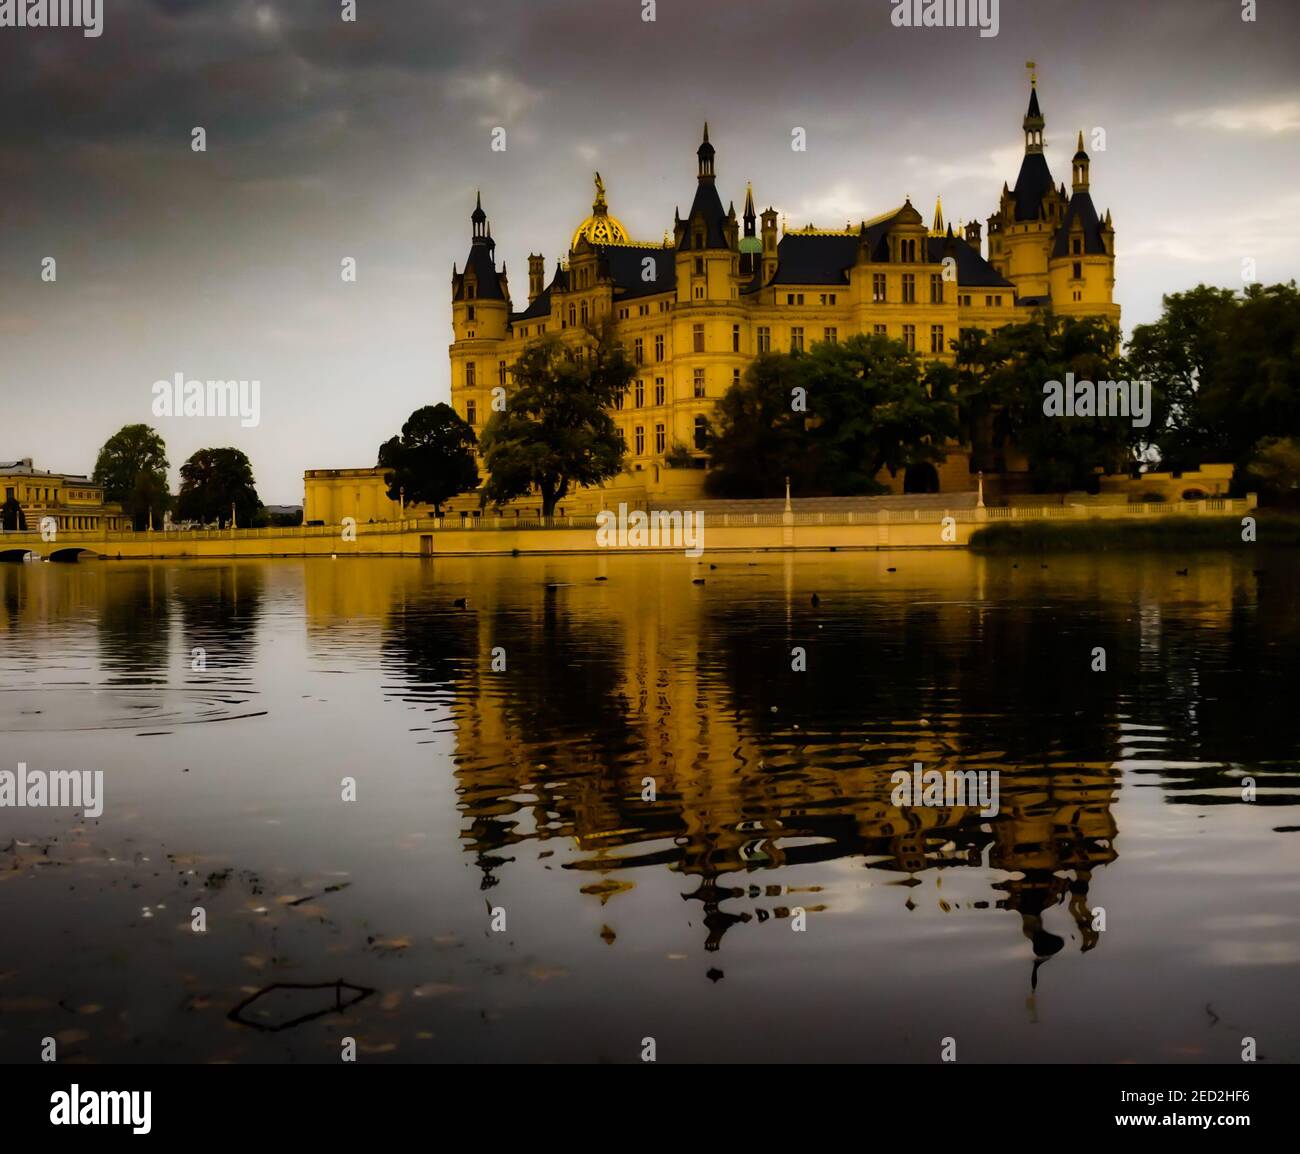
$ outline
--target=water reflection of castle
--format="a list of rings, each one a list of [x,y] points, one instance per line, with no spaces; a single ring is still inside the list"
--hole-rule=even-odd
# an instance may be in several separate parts
[[[607,900],[645,868],[667,867],[691,879],[682,897],[697,907],[713,951],[731,926],[785,917],[797,905],[816,917],[818,893],[789,889],[787,868],[851,858],[904,878],[927,870],[985,867],[1004,872],[980,907],[1017,911],[1036,958],[1048,957],[1066,944],[1042,924],[1045,912],[1062,905],[1074,923],[1085,951],[1097,943],[1088,896],[1092,872],[1114,860],[1114,725],[1053,716],[1054,673],[1039,671],[1037,689],[1005,683],[1033,638],[1027,620],[982,614],[970,604],[926,609],[902,600],[870,623],[832,595],[819,610],[793,595],[797,581],[788,558],[763,561],[765,602],[690,595],[689,576],[678,560],[619,566],[608,585],[572,576],[572,569],[515,559],[513,572],[441,561],[439,593],[417,580],[393,592],[386,618],[386,661],[413,689],[402,696],[446,706],[455,720],[464,845],[481,867],[485,890],[526,859],[517,850],[529,843],[567,838],[580,889]],[[888,773],[915,760],[928,766],[997,769],[1001,776],[1001,813],[989,819],[973,808],[895,808]],[[787,675],[790,647],[815,635],[816,656],[807,673]],[[465,579],[470,608],[455,609],[447,590],[459,575]],[[1000,683],[1024,709],[1013,716],[993,690]],[[942,649],[947,681],[934,678],[928,656]],[[952,580],[969,590],[972,575],[944,561]],[[774,575],[791,596],[771,604]],[[493,649],[504,649],[506,670],[492,671]],[[643,800],[646,777],[654,780],[655,800]],[[863,664],[864,645],[878,656]]]

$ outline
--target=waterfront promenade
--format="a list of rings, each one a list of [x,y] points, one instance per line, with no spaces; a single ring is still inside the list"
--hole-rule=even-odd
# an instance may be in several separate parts
[[[0,560],[20,561],[29,556],[48,560],[255,557],[445,556],[622,552],[675,551],[666,524],[659,546],[599,544],[597,517],[447,517],[382,522],[283,528],[125,532],[63,531],[50,541],[33,531],[0,533]],[[702,502],[705,552],[734,552],[967,548],[973,531],[990,524],[1009,521],[1157,520],[1176,516],[1240,518],[1255,510],[1255,496],[1161,503],[1121,504],[1088,502],[988,507],[976,505],[974,493],[896,499],[879,507],[813,507],[821,502],[797,501],[785,509],[780,501],[748,503],[748,512],[729,502]]]

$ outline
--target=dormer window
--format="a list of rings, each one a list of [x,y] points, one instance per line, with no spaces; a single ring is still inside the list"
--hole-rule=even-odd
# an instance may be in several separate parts
[[[476,298],[476,283],[472,281],[467,281],[465,293],[467,300],[472,300]]]

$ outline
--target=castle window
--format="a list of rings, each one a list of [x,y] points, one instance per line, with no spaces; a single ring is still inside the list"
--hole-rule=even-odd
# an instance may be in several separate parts
[[[621,308],[618,315],[620,319],[628,319],[629,315],[629,310],[626,308]]]
[[[791,352],[802,352],[804,349],[804,329],[800,326],[795,326],[791,328]]]
[[[634,341],[634,363],[639,365],[644,363],[644,339],[638,336]]]
[[[472,300],[476,298],[476,283],[472,281],[466,283],[465,295],[467,300]]]
[[[465,418],[467,423],[472,426],[476,424],[477,412],[476,401],[472,399],[466,401],[466,405]]]
[[[916,348],[916,330],[914,325],[903,325],[903,341],[908,351],[914,352]]]
[[[838,332],[836,327],[828,327],[824,329],[824,342],[832,344],[837,344]]]
[[[467,388],[472,388],[476,386],[476,364],[473,362],[467,362],[465,368],[465,384]]]
[[[626,390],[625,389],[619,391],[615,396],[614,401],[615,409],[618,411],[622,411],[624,407]]]
[[[837,302],[837,294],[824,294],[820,294],[820,304],[824,306],[834,306]]]
[[[1072,252],[1076,255],[1081,254],[1082,250],[1082,240],[1078,237],[1074,237],[1072,241]]]
[[[644,381],[638,378],[635,382],[634,397],[634,403],[637,408],[643,407],[644,403]]]
[[[498,367],[499,384],[505,386],[507,382],[507,361],[501,360]]]
[[[931,326],[930,333],[930,352],[933,354],[941,354],[944,350],[944,331],[943,326]]]
[[[467,309],[467,320],[471,322],[475,320],[475,307],[471,305]]]
[[[664,360],[665,350],[664,336],[660,334],[655,336],[655,357],[657,362],[661,362]]]
[[[1074,279],[1082,279],[1082,262],[1076,261],[1073,264],[1073,275]]]
[[[992,307],[994,303],[994,298],[990,295],[986,295],[986,307]]]
[[[655,401],[656,405],[663,405],[665,401],[665,385],[664,378],[657,377],[655,387]]]
[[[695,268],[695,274],[702,277],[705,273],[704,262],[702,258],[697,257],[694,262]]]
[[[661,454],[665,451],[666,443],[665,426],[661,423],[655,424],[655,450],[656,454]]]
[[[872,298],[874,303],[883,303],[887,300],[886,293],[886,276],[882,273],[876,273],[872,275]]]
[[[972,302],[972,298],[970,294],[959,295],[959,305],[963,307],[971,307]]]
[[[589,320],[589,311],[588,302],[583,301],[581,305],[581,322],[585,327]]]
[[[635,453],[638,457],[644,455],[645,445],[645,435],[643,426],[636,426],[634,435],[635,447]]]
[[[759,354],[769,353],[771,350],[771,329],[767,326],[759,326],[757,332],[757,350]]]
[[[694,369],[693,384],[694,398],[704,398],[706,395],[705,380],[705,371],[702,367]]]
[[[576,307],[571,303],[568,307],[568,325],[573,327],[576,323]]]
[[[701,300],[705,298],[705,290],[704,286],[696,286],[694,290],[694,298]]]
[[[1073,293],[1073,300],[1076,302],[1080,302],[1082,297],[1081,291],[1075,290]]]
[[[694,420],[694,447],[698,450],[702,450],[706,447],[707,429],[707,424],[706,419],[702,416],[697,416]]]
[[[930,297],[931,303],[942,304],[944,297],[942,275],[936,274],[931,274],[930,279]]]
[[[705,351],[704,340],[704,324],[693,324],[693,351],[697,353],[701,353]]]
[[[912,274],[904,274],[902,277],[902,303],[915,303],[915,276]]]
[[[741,370],[738,368],[733,368],[732,383],[733,387],[738,387],[741,382]]]
[[[741,330],[739,325],[733,325],[732,340],[733,352],[740,352],[740,346]]]

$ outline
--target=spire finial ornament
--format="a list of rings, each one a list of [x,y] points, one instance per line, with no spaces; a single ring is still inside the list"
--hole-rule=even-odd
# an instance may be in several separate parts
[[[1031,87],[1036,87],[1036,62],[1031,60],[1026,62],[1026,68],[1030,71]]]

